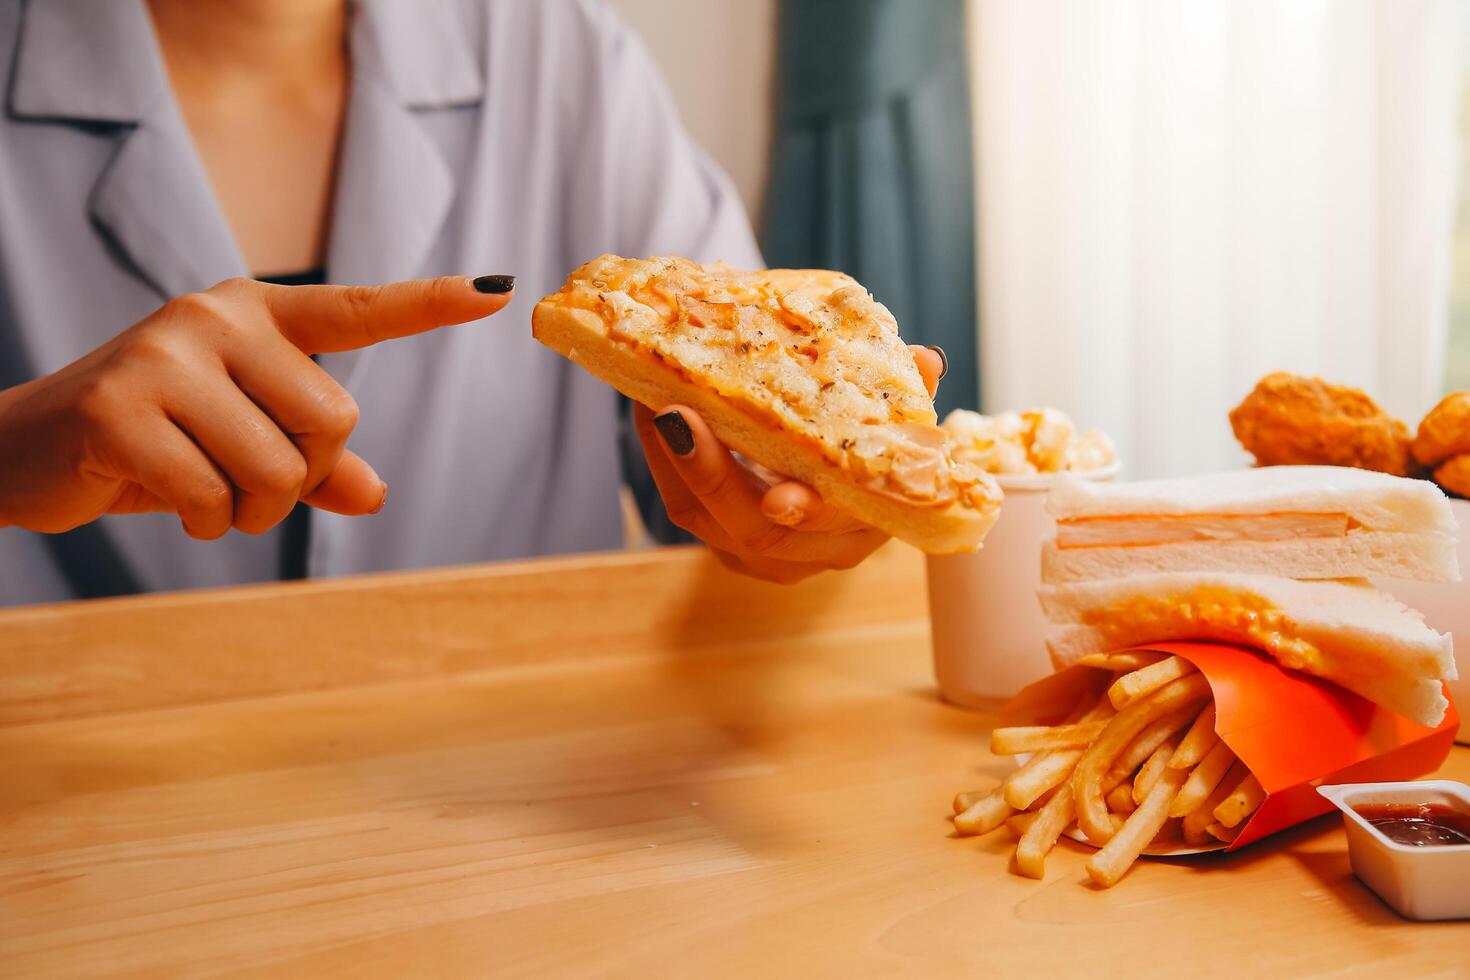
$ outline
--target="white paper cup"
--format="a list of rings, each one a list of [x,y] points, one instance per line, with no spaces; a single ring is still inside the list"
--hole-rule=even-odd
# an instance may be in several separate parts
[[[991,700],[1011,697],[1023,687],[1053,671],[1045,643],[1047,624],[1035,594],[1040,584],[1040,557],[1043,542],[1052,536],[1056,525],[1045,509],[1046,497],[1060,475],[996,476],[1006,496],[1001,515],[985,539],[982,550],[974,554],[931,556],[926,560],[935,669],[941,696],[953,704],[969,707]],[[1117,466],[1075,474],[1088,479],[1111,480],[1119,470]]]
[[[1450,695],[1461,715],[1461,721],[1456,740],[1470,745],[1470,721],[1466,718],[1470,710],[1470,500],[1452,499],[1450,503],[1459,527],[1458,558],[1463,581],[1452,583],[1421,582],[1398,579],[1376,579],[1373,584],[1423,614],[1428,625],[1438,631],[1452,636],[1459,679],[1449,682]]]

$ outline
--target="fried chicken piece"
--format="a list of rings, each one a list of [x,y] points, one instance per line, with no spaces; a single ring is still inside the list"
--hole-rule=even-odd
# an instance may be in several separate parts
[[[1263,465],[1317,464],[1356,467],[1404,476],[1411,471],[1410,451],[1411,437],[1406,424],[1386,414],[1368,395],[1357,389],[1277,371],[1261,379],[1253,391],[1230,414],[1231,426],[1239,442]]]
[[[1415,459],[1425,467],[1434,466],[1454,456],[1470,454],[1470,390],[1450,393],[1432,409],[1421,422],[1412,448]]]
[[[1454,456],[1441,463],[1434,471],[1434,479],[1442,489],[1451,494],[1470,499],[1470,453]]]

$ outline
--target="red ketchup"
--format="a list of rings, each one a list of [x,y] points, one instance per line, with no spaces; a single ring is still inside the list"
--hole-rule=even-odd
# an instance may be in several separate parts
[[[1470,846],[1470,814],[1440,803],[1389,803],[1385,804],[1366,804],[1354,807],[1355,812],[1386,837],[1397,843],[1417,847]]]

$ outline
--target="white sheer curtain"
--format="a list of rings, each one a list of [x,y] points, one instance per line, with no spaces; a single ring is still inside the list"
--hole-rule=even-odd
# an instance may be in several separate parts
[[[1441,393],[1456,185],[1457,35],[1463,8],[1449,0],[972,0],[971,21],[979,191],[982,393],[987,410],[1049,403],[1113,434],[1133,476],[1170,475],[1236,466],[1242,459],[1225,415],[1263,373],[1283,368],[1362,386],[1412,425]]]

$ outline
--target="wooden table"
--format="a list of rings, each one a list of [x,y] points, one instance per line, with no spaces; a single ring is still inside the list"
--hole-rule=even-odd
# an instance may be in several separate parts
[[[1470,923],[1414,924],[1399,919],[1351,877],[1340,831],[1328,817],[1230,858],[1145,864],[1107,893],[1083,886],[1082,851],[1064,845],[1041,883],[1011,875],[1007,839],[953,840],[945,817],[954,791],[992,784],[1006,768],[984,750],[991,717],[939,704],[930,676],[920,560],[895,545],[855,572],[781,590],[730,577],[697,550],[597,557],[17,610],[0,614],[0,974],[19,976],[143,975],[350,976],[1041,976],[1447,976],[1470,972]],[[1443,773],[1470,779],[1470,749],[1458,748]]]

